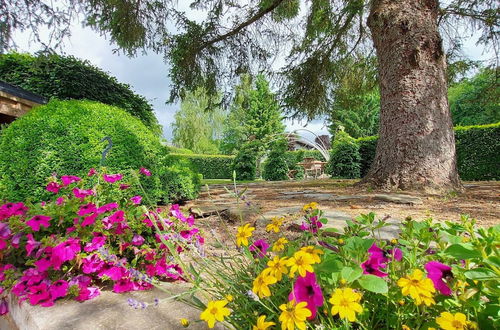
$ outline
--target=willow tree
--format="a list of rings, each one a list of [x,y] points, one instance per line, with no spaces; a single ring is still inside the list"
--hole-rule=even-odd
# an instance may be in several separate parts
[[[171,100],[179,99],[188,90],[194,90],[202,84],[209,93],[217,94],[221,87],[227,87],[234,77],[243,72],[269,71],[277,73],[276,83],[282,93],[282,102],[292,117],[314,117],[330,110],[338,62],[357,51],[370,50],[372,38],[378,60],[381,104],[379,139],[375,161],[365,181],[379,188],[425,188],[451,189],[459,187],[452,127],[446,95],[446,64],[440,28],[449,27],[445,33],[453,32],[453,27],[464,23],[480,33],[482,43],[497,45],[499,22],[497,0],[449,0],[445,6],[440,6],[437,0],[239,0],[192,0],[189,8],[177,8],[175,0],[86,0],[65,0],[70,10],[78,10],[85,15],[87,24],[106,34],[122,49],[131,55],[144,49],[151,49],[164,54],[170,64]],[[12,16],[25,28],[33,17],[57,29],[58,22],[66,23],[64,12],[49,21],[43,15],[44,7],[33,5],[43,2],[34,0],[4,2],[0,9],[0,30],[4,43],[14,28]],[[23,15],[23,9],[29,13],[35,7],[37,15]],[[286,65],[280,66],[279,61],[284,58]],[[461,43],[451,43],[454,48]]]

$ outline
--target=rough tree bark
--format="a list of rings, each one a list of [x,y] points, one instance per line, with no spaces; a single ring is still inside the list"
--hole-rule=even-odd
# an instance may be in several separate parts
[[[455,141],[447,97],[446,62],[441,39],[438,31],[437,18],[439,5],[437,0],[373,0],[368,21],[378,58],[381,102],[379,137],[375,158],[370,170],[362,182],[381,189],[420,189],[437,191],[457,189],[461,187],[456,165]]]

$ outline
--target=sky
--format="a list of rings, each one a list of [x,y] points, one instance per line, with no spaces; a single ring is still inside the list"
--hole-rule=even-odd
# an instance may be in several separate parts
[[[62,49],[57,52],[87,60],[116,78],[123,83],[129,84],[135,92],[147,98],[153,106],[156,116],[163,127],[164,137],[171,142],[172,134],[171,124],[174,120],[174,115],[180,104],[166,104],[169,94],[170,81],[168,75],[168,66],[161,55],[150,53],[131,58],[113,51],[116,47],[110,44],[109,40],[90,29],[75,22],[72,28],[72,35],[64,43]],[[328,134],[324,121],[320,119],[309,122],[286,120],[286,126],[288,131],[304,128],[313,132],[317,135]],[[40,46],[29,42],[29,33],[15,33],[14,38],[18,47],[17,51],[33,53],[39,50]],[[468,42],[464,43],[464,54],[473,59],[487,59],[491,54],[483,54],[483,48],[475,46],[475,38],[471,38]],[[305,131],[299,131],[300,134],[310,139],[315,137]]]

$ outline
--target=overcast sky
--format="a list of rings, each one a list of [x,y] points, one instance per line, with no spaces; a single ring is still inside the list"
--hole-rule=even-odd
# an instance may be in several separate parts
[[[129,84],[135,92],[144,96],[152,103],[157,117],[164,130],[164,135],[170,142],[172,134],[171,126],[175,111],[179,108],[178,104],[167,105],[166,101],[169,96],[169,89],[170,81],[168,77],[168,66],[163,60],[162,56],[152,53],[131,58],[113,52],[114,46],[107,40],[89,28],[84,28],[75,22],[72,32],[72,36],[65,42],[62,48],[62,53],[88,60],[93,64],[117,78],[121,82]],[[15,38],[19,51],[32,52],[39,50],[39,45],[29,43],[29,33],[16,33]],[[482,47],[476,47],[474,39],[464,44],[464,53],[472,59],[486,59],[490,54],[482,54]],[[328,133],[323,120],[316,120],[306,125],[308,129],[319,135]],[[288,130],[302,128],[307,122],[286,121]]]

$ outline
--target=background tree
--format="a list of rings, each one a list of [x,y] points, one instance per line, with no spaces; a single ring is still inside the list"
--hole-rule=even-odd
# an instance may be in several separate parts
[[[218,86],[229,86],[228,80],[245,71],[274,71],[277,56],[287,55],[287,65],[279,69],[284,103],[291,116],[312,118],[330,110],[332,101],[336,63],[348,56],[356,49],[366,51],[370,49],[369,36],[374,43],[378,61],[381,103],[379,138],[375,160],[364,182],[380,188],[397,189],[425,188],[448,189],[459,188],[452,123],[447,101],[446,60],[439,28],[458,45],[456,38],[463,36],[463,29],[452,29],[457,26],[470,27],[481,36],[478,42],[498,46],[500,19],[495,0],[452,0],[440,8],[438,0],[353,0],[347,1],[310,0],[302,8],[299,0],[225,1],[216,0],[191,1],[190,11],[203,10],[204,20],[189,19],[190,13],[177,9],[171,0],[149,1],[132,0],[121,2],[106,0],[89,0],[74,3],[74,11],[81,10],[85,15],[87,24],[109,35],[111,40],[130,55],[146,48],[165,54],[171,65],[170,76],[173,84],[171,92],[171,100],[181,98],[185,91],[204,85],[209,94],[216,95],[219,91]],[[8,19],[2,31],[11,31],[15,26]],[[1,14],[14,12],[10,4],[1,8]],[[65,26],[57,20],[40,24]],[[167,22],[176,28],[170,30]]]
[[[62,100],[73,99],[86,99],[120,107],[135,117],[139,118],[145,125],[159,135],[161,134],[161,128],[154,114],[152,106],[144,97],[133,92],[129,85],[118,82],[116,78],[94,66],[87,61],[83,61],[72,56],[63,56],[51,53],[39,53],[36,57],[28,54],[11,53],[0,55],[0,80],[25,89],[50,99],[55,98]]]
[[[453,85],[449,89],[449,101],[454,125],[461,126],[495,123],[500,121],[500,93],[499,74],[498,69],[486,68],[482,68],[476,75],[469,79],[465,78]]]
[[[226,116],[220,108],[208,109],[212,103],[203,88],[199,88],[194,92],[188,92],[182,101],[179,109],[174,116],[175,121],[172,125],[173,131],[173,142],[177,147],[189,149],[196,153],[207,154],[218,154],[218,141],[221,135],[222,128],[222,124]]]

